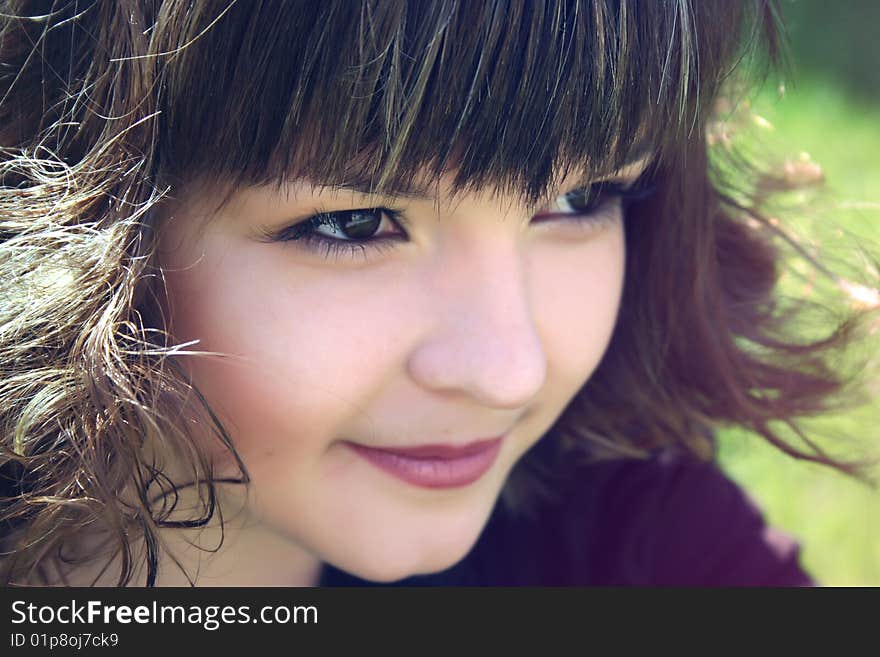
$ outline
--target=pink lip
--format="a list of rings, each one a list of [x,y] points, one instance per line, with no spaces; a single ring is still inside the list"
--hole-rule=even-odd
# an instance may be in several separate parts
[[[474,442],[463,446],[436,444],[405,448],[373,448],[354,443],[345,443],[353,450],[374,465],[406,482],[425,488],[448,488],[464,486],[474,482],[490,469],[499,453],[503,436]]]

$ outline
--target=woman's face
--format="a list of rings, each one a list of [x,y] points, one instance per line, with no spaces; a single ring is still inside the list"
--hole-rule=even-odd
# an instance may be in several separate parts
[[[537,212],[491,190],[449,197],[447,177],[427,195],[380,196],[298,182],[284,189],[256,188],[241,190],[217,213],[215,195],[193,194],[175,203],[163,227],[159,258],[167,278],[167,301],[173,335],[180,342],[198,340],[197,349],[225,355],[186,357],[182,362],[228,431],[252,479],[246,503],[247,526],[364,578],[383,581],[445,569],[461,559],[476,541],[514,464],[549,428],[598,365],[613,331],[623,284],[624,238],[619,202],[610,196],[581,216],[571,212],[592,208],[582,193],[556,198]],[[321,212],[309,235],[291,226]],[[635,179],[642,168],[637,164],[621,172],[620,181]],[[377,248],[364,240],[387,237]],[[572,180],[558,195],[580,185]],[[370,210],[391,208],[397,215]]]

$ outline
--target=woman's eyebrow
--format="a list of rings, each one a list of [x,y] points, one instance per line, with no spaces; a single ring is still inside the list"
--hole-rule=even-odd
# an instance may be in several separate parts
[[[381,187],[377,186],[372,179],[351,178],[340,182],[309,181],[316,190],[325,191],[345,191],[354,192],[366,196],[381,196],[406,198],[416,200],[436,200],[438,193],[436,185],[433,187],[413,182],[392,183]]]
[[[619,168],[604,175],[592,176],[585,173],[567,180],[560,186],[569,189],[583,189],[602,182],[620,182],[625,183],[631,180],[634,182],[642,176],[650,166],[654,155],[652,149],[646,148],[635,152]],[[549,192],[543,200],[545,202],[552,200],[553,193]]]
[[[316,190],[334,192],[353,192],[366,196],[382,196],[396,198],[404,198],[419,201],[436,201],[439,194],[437,182],[432,184],[413,181],[393,182],[380,187],[371,178],[360,178],[355,176],[342,181],[331,182],[316,180],[308,180],[309,184]],[[649,158],[652,150],[648,144],[634,147],[631,154],[626,161],[614,175],[636,165]],[[584,186],[591,184],[596,181],[585,175],[577,180],[576,184]]]

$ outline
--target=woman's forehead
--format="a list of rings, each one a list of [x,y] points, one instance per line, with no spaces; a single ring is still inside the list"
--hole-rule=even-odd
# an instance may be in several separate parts
[[[611,173],[631,159],[638,141],[647,140],[654,151],[662,151],[693,124],[694,47],[663,3],[645,3],[627,14],[599,1],[589,7],[576,3],[381,3],[359,13],[330,0],[308,9],[294,2],[270,16],[247,11],[244,3],[232,7],[207,31],[165,65],[160,142],[163,172],[186,180],[197,174],[218,180],[233,177],[240,184],[261,184],[305,177],[335,183],[351,178],[376,182],[377,186],[403,192],[427,169],[434,177],[455,168],[455,189],[496,186],[535,199],[572,171],[582,169],[595,176]],[[608,35],[624,29],[634,34],[656,34],[658,39],[620,41],[627,46],[608,52]]]

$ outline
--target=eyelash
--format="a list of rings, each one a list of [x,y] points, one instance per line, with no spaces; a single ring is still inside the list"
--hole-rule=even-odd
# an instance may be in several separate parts
[[[379,253],[392,250],[397,243],[405,242],[408,237],[404,234],[374,238],[343,240],[320,235],[314,231],[322,226],[329,225],[338,228],[343,216],[359,212],[380,213],[401,228],[406,225],[401,211],[386,207],[376,207],[317,213],[275,233],[265,235],[268,242],[299,242],[305,248],[326,258],[352,257],[359,252],[366,260],[368,251]],[[545,212],[534,216],[548,218],[561,218],[580,224],[589,224],[597,227],[615,221],[616,217],[607,212],[610,204],[619,199],[624,210],[631,203],[648,197],[655,190],[654,186],[642,184],[641,179],[631,183],[603,182],[567,193],[564,197],[583,192],[594,192],[591,209],[580,212]]]

